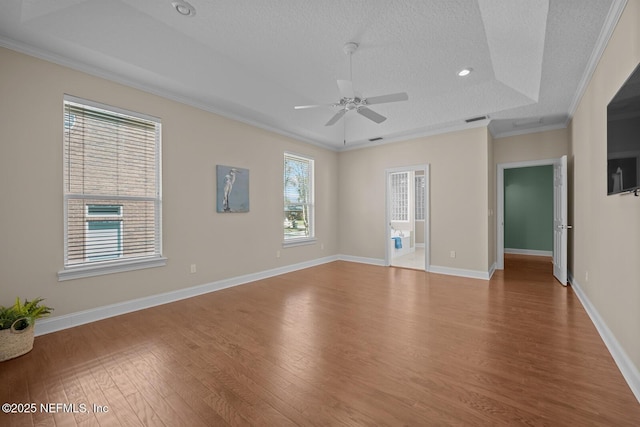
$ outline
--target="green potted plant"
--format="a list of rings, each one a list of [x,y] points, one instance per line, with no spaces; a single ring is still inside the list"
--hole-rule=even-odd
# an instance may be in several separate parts
[[[33,348],[34,336],[34,327],[36,319],[44,317],[50,314],[53,309],[40,303],[45,300],[39,297],[31,301],[26,299],[22,303],[20,298],[16,298],[15,304],[8,307],[0,306],[0,362],[14,358],[29,352]]]

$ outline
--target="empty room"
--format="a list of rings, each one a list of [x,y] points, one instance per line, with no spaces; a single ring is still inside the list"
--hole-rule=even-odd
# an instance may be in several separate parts
[[[265,1],[141,0],[13,0],[0,3],[0,390],[0,425],[14,426],[457,425],[567,425],[638,426],[640,417],[640,0]]]

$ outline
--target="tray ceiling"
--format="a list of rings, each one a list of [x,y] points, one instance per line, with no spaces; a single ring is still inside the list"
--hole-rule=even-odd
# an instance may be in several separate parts
[[[486,124],[495,137],[566,126],[625,2],[621,0],[321,0],[242,1],[238,0],[189,0],[197,12],[192,18],[178,14],[169,0],[25,0],[0,3],[0,44],[172,98],[305,141],[339,150],[370,144],[369,139],[382,137],[381,143]],[[343,51],[343,44],[352,41],[360,45],[352,57],[353,83],[356,92],[368,97],[406,91],[410,101],[371,106],[388,120],[376,124],[350,110],[335,126],[324,126],[337,110],[329,107],[294,111],[294,105],[337,103],[339,96],[336,79],[350,79],[348,58]],[[468,77],[459,77],[456,73],[467,66],[474,70]],[[467,119],[488,115],[488,119],[466,124]]]

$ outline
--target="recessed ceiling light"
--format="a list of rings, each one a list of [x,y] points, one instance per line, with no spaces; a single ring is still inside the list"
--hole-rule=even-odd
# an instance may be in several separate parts
[[[196,12],[195,8],[189,3],[185,1],[179,0],[181,1],[172,1],[171,3],[175,10],[180,14],[184,16],[191,17],[195,16]]]
[[[459,75],[457,76],[463,77],[467,76],[474,70],[471,68],[465,68],[461,70],[457,73]]]

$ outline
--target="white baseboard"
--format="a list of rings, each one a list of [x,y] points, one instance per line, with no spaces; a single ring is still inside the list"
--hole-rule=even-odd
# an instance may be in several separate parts
[[[339,255],[338,258],[339,260],[367,264],[381,266],[385,266],[385,260],[383,259],[374,258],[360,257],[348,255]]]
[[[483,271],[462,269],[432,265],[430,265],[429,272],[433,273],[472,278],[478,279],[489,280],[491,276],[495,270],[495,263],[489,271]]]
[[[497,268],[497,262],[494,262],[489,269],[488,274],[488,279],[489,281],[495,272]]]
[[[462,269],[432,265],[429,267],[428,272],[432,273],[449,275],[487,280],[491,278],[497,267],[497,263],[494,263],[488,271],[482,271]],[[339,260],[375,265],[382,266],[386,265],[384,259],[368,258],[358,257],[346,255],[340,255]]]
[[[573,290],[592,321],[627,383],[640,403],[640,372],[624,350],[589,299],[571,273],[569,273],[569,281]]]
[[[330,256],[309,261],[250,274],[231,278],[183,289],[122,302],[60,316],[53,317],[37,320],[35,327],[35,335],[38,336],[123,314],[156,306],[196,296],[243,284],[319,265],[339,260],[339,256]]]
[[[509,248],[505,248],[504,251],[505,254],[517,254],[524,255],[541,256],[550,257],[554,256],[552,251],[534,250],[523,249]]]

